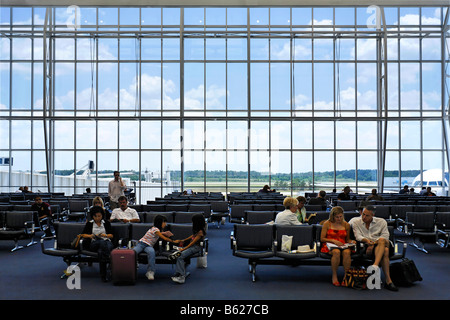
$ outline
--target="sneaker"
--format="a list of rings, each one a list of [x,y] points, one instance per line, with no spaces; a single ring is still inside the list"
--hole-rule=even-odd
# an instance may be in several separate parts
[[[171,278],[172,280],[173,281],[177,283],[182,284],[185,282],[185,277],[181,276],[175,276]]]
[[[154,280],[154,272],[150,271],[146,272],[145,276],[146,276],[148,280]]]

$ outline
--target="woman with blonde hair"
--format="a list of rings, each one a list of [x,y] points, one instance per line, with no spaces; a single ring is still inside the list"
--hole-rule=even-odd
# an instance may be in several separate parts
[[[286,197],[283,202],[283,204],[285,208],[285,210],[277,214],[277,215],[275,219],[275,224],[290,225],[299,225],[302,223],[298,221],[296,213],[297,212],[298,200],[294,198],[290,197]]]
[[[100,207],[104,208],[104,203],[101,197],[97,196],[93,199],[92,204],[92,206],[100,206]]]
[[[342,264],[346,273],[350,269],[351,261],[352,245],[356,242],[350,239],[350,226],[344,219],[344,211],[342,207],[337,206],[332,208],[329,219],[325,221],[322,227],[321,235],[320,239],[322,243],[321,250],[322,253],[327,253],[331,255],[332,279],[333,286],[340,286],[342,285],[338,280],[337,271],[342,259]],[[351,244],[349,248],[348,244]]]
[[[92,206],[90,209],[91,211],[93,207],[101,207],[103,212],[103,219],[108,220],[109,222],[110,215],[111,215],[109,211],[105,209],[103,200],[102,199],[100,196],[96,196],[93,200],[92,202]]]

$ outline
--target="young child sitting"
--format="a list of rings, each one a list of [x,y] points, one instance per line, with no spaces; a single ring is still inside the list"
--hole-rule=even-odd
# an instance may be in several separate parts
[[[197,214],[192,217],[193,227],[193,235],[185,239],[181,240],[181,243],[184,243],[190,240],[189,244],[185,247],[181,247],[179,251],[175,252],[174,257],[176,257],[176,262],[175,275],[171,278],[173,281],[181,284],[185,282],[186,274],[186,266],[185,259],[195,256],[201,253],[202,249],[200,245],[206,235],[206,225],[204,216],[201,214]]]
[[[154,216],[153,227],[147,231],[145,235],[140,239],[138,243],[133,249],[137,255],[143,251],[147,253],[148,261],[146,276],[149,280],[154,280],[154,276],[156,268],[155,257],[155,253],[154,246],[160,237],[161,238],[166,241],[173,243],[178,243],[178,241],[173,241],[170,237],[174,235],[169,231],[162,231],[166,226],[167,221],[166,217],[160,215]]]

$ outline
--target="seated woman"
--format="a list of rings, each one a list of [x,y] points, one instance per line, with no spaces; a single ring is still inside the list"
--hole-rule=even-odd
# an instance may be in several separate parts
[[[97,196],[93,199],[92,203],[92,207],[90,208],[97,206],[102,208],[104,212],[104,219],[105,221],[109,221],[110,220],[111,212],[106,209],[104,205],[104,203],[101,197]]]
[[[321,237],[320,239],[322,243],[321,252],[331,254],[332,280],[333,285],[338,286],[342,285],[338,280],[337,271],[342,259],[342,262],[345,272],[349,271],[351,264],[351,255],[353,246],[356,242],[350,239],[350,226],[344,219],[344,211],[342,207],[337,206],[332,208],[329,218],[322,226]],[[348,244],[352,244],[349,247]]]
[[[297,213],[296,211],[297,219],[302,223],[308,223],[310,219],[316,216],[316,213],[310,214],[309,218],[308,216],[307,218],[307,214],[305,206],[306,202],[306,198],[302,196],[298,196],[296,199],[298,200],[298,204],[297,209],[298,207]]]
[[[297,218],[298,200],[294,198],[290,197],[286,197],[283,202],[283,206],[285,207],[285,210],[277,214],[275,220],[275,224],[286,225],[300,225],[302,224]]]
[[[86,224],[81,235],[82,238],[87,239],[87,243],[82,245],[86,248],[89,248],[89,251],[97,252],[99,257],[100,273],[102,281],[106,281],[106,266],[110,259],[110,254],[114,247],[114,246],[111,240],[113,238],[111,222],[107,221],[104,221],[104,210],[99,206],[95,206],[91,208],[90,213],[93,220],[86,222]]]
[[[189,273],[186,272],[186,259],[197,256],[201,253],[202,248],[201,248],[200,244],[204,239],[206,235],[206,226],[205,219],[203,214],[197,214],[192,217],[192,235],[185,239],[179,240],[175,240],[175,243],[182,244],[189,242],[189,244],[185,246],[180,248],[174,255],[176,259],[175,275],[171,279],[175,282],[181,284],[185,283],[185,280]]]

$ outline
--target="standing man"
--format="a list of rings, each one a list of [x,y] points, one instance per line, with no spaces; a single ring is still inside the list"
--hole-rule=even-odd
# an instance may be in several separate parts
[[[381,264],[385,277],[385,288],[392,291],[398,291],[398,289],[391,280],[389,268],[390,267],[389,252],[390,241],[389,240],[389,232],[387,226],[387,222],[381,218],[374,217],[374,208],[371,206],[366,206],[363,210],[360,218],[354,218],[351,223],[356,240],[362,242],[366,245],[366,254],[374,257],[374,262],[373,266],[378,269]]]
[[[120,196],[124,196],[124,191],[126,190],[126,186],[121,177],[119,171],[114,171],[114,180],[110,181],[108,187],[108,192],[110,208],[112,210],[119,207],[119,205],[118,200]]]

